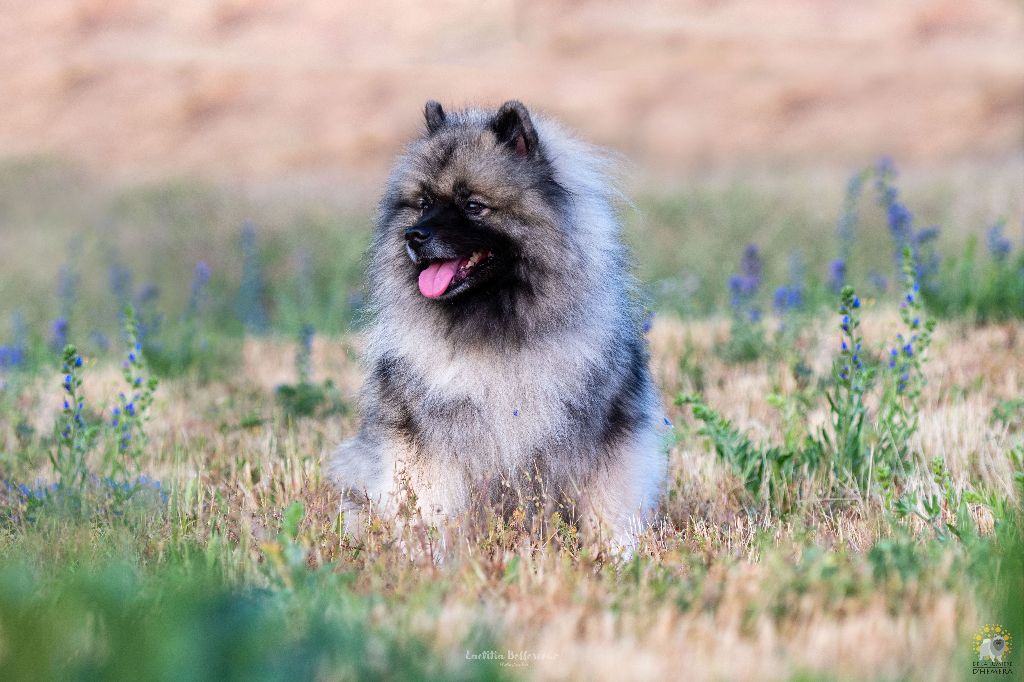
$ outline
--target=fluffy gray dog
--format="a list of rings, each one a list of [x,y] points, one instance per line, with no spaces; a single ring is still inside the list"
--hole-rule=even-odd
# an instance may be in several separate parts
[[[430,523],[485,508],[505,514],[518,507],[532,514],[555,511],[628,547],[657,505],[667,470],[662,440],[663,415],[650,372],[638,311],[631,298],[632,282],[613,204],[618,195],[607,176],[604,156],[545,118],[532,117],[521,103],[511,100],[495,111],[472,110],[446,113],[437,102],[427,102],[425,133],[410,145],[394,167],[382,199],[370,256],[369,280],[372,315],[365,360],[369,374],[361,394],[362,422],[359,433],[330,456],[329,475],[345,494],[348,524],[373,505],[378,513],[393,513],[403,499],[411,499]]]

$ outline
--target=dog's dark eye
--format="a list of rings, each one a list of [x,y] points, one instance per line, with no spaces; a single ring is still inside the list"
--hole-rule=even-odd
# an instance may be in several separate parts
[[[418,206],[422,212],[430,208],[432,204],[432,199],[428,196],[424,195],[419,198],[418,202]]]
[[[487,210],[486,206],[478,202],[471,201],[466,203],[464,211],[468,214],[474,216],[480,216]]]

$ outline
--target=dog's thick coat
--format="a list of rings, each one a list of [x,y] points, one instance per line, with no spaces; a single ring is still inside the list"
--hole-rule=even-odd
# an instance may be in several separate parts
[[[423,517],[435,521],[483,506],[505,513],[518,505],[533,511],[558,509],[590,527],[602,527],[623,543],[652,518],[665,479],[666,459],[661,440],[664,419],[648,367],[648,358],[614,205],[618,195],[606,174],[606,157],[548,120],[531,116],[519,102],[508,102],[495,113],[477,110],[447,113],[434,101],[426,106],[426,130],[399,159],[387,183],[370,252],[369,277],[371,315],[365,357],[368,374],[361,396],[362,422],[358,434],[332,454],[327,470],[344,493],[348,510],[392,510],[411,489]],[[422,283],[442,270],[442,262],[461,268],[449,284]],[[465,257],[483,260],[474,267]]]

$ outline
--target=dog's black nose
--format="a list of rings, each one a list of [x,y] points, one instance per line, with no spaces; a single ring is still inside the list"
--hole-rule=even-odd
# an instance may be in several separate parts
[[[415,246],[420,246],[430,239],[432,235],[430,228],[419,226],[413,226],[405,230],[405,238],[410,245]]]

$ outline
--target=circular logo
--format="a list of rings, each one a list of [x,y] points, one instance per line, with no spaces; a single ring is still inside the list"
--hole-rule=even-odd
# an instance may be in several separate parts
[[[975,635],[973,643],[973,649],[979,661],[1002,662],[1007,658],[1012,651],[1012,637],[1007,629],[1000,624],[985,624]]]

